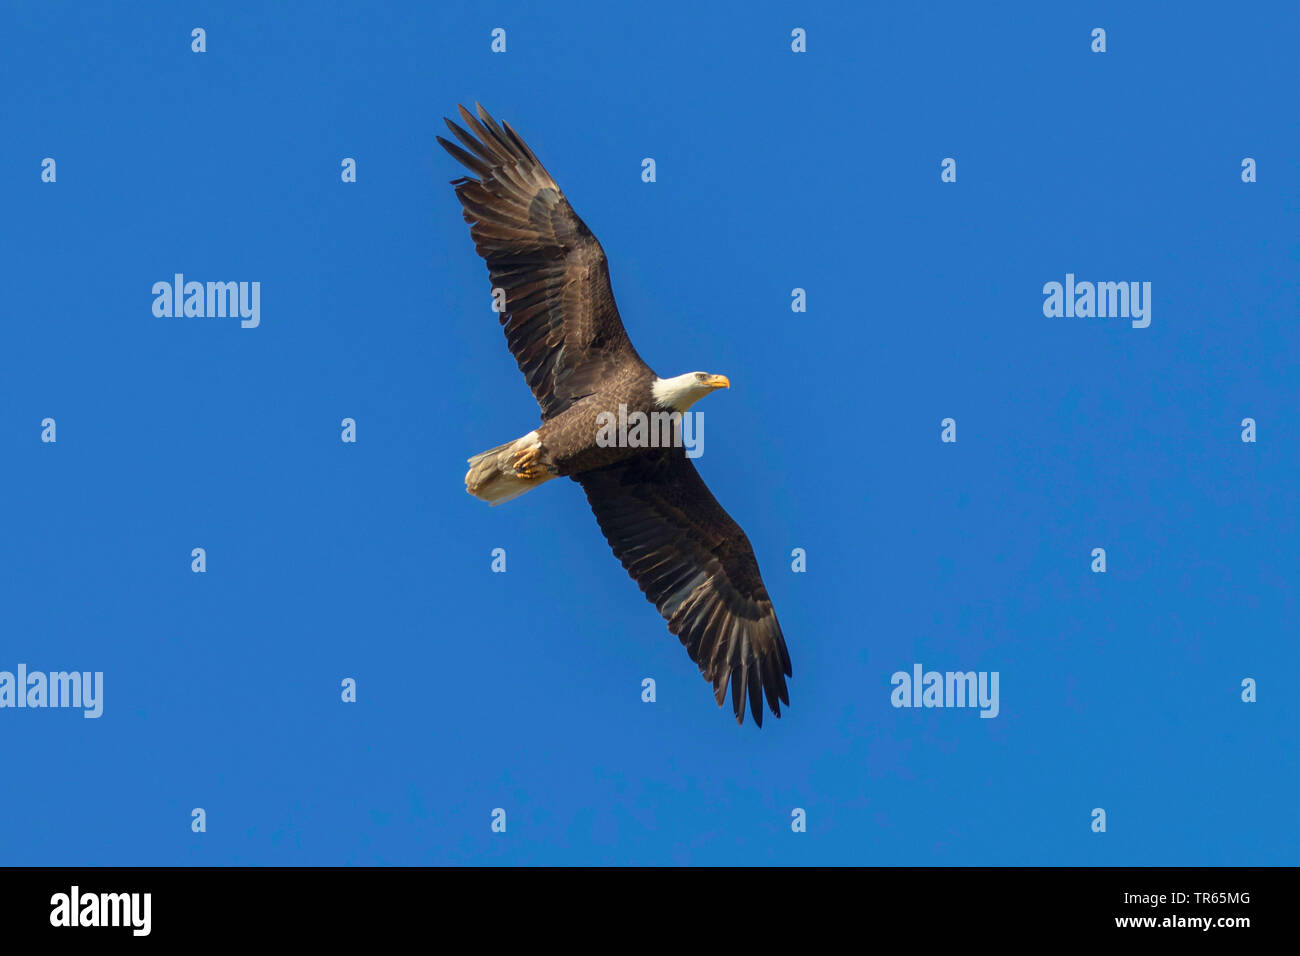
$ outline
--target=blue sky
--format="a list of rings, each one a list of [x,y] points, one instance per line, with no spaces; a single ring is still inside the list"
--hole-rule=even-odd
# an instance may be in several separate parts
[[[1297,759],[1297,264],[1296,6],[1127,5],[787,4],[710,5],[304,4],[235,13],[222,4],[144,4],[112,11],[20,2],[3,13],[0,178],[8,317],[0,326],[0,442],[5,503],[0,560],[0,669],[103,671],[105,713],[0,708],[0,862],[15,864],[1295,864]],[[508,353],[449,180],[461,172],[433,141],[457,103],[479,100],[523,135],[605,247],[622,316],[641,355],[663,376],[700,368],[729,375],[734,388],[707,399],[703,477],[752,540],[794,661],[785,717],[738,729],[605,544],[576,484],[558,481],[495,510],[463,493],[465,458],[534,428],[538,411]],[[180,271],[190,279],[261,282],[261,322],[153,316],[151,287]],[[892,708],[890,675],[914,666],[1000,674],[1000,711]],[[1153,322],[1043,316],[1044,283],[1081,280],[1151,282]],[[492,549],[506,548],[508,572],[491,573]],[[1107,52],[1090,52],[1092,28],[1106,28]],[[342,158],[356,158],[357,182],[340,182]],[[790,51],[792,28],[807,30],[807,53]],[[1257,420],[1258,442],[1241,442],[1242,418]],[[1257,160],[1258,182],[1242,183],[1242,158]],[[1106,548],[1106,574],[1089,570],[1093,548]],[[357,680],[357,703],[339,700],[344,677]],[[943,158],[957,160],[957,182],[939,181]],[[939,441],[945,417],[957,420],[957,443]],[[807,289],[807,312],[790,311],[793,288]],[[1242,679],[1258,681],[1258,702],[1241,701]],[[656,679],[657,702],[641,702],[642,678]],[[206,29],[206,53],[191,52],[192,28]],[[506,53],[489,50],[494,27],[506,29]],[[791,572],[792,549],[806,549],[807,572]]]

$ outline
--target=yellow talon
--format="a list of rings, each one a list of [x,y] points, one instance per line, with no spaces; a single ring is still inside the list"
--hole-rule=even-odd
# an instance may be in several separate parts
[[[538,448],[532,448],[519,452],[515,457],[513,467],[517,475],[527,480],[533,479],[541,475],[541,469],[538,465]]]

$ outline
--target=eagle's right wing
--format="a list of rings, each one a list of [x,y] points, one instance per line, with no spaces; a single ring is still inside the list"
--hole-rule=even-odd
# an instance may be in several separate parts
[[[746,698],[755,721],[761,727],[763,693],[772,712],[779,717],[781,703],[789,704],[786,680],[793,673],[783,635],[747,536],[713,496],[693,464],[678,447],[635,456],[605,467],[571,476],[583,486],[598,523],[616,555],[683,644],[703,676],[713,684],[715,698],[721,706],[730,680],[733,713],[743,723]]]
[[[488,264],[492,285],[505,291],[505,310],[500,316],[509,347],[541,407],[544,420],[554,417],[575,401],[595,391],[600,382],[629,363],[643,363],[628,338],[613,297],[606,257],[597,239],[578,216],[533,153],[508,124],[499,124],[479,105],[477,119],[462,105],[458,111],[475,136],[447,118],[446,123],[465,149],[438,136],[438,142],[480,178],[465,177],[452,181],[478,252]]]

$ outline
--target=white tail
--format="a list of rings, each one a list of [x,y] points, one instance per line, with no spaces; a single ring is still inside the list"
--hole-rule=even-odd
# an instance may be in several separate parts
[[[515,458],[522,451],[539,447],[540,443],[537,432],[533,431],[521,438],[478,454],[467,460],[470,467],[465,477],[466,488],[469,493],[495,506],[510,500],[555,477],[550,471],[531,478],[520,476],[514,469]]]

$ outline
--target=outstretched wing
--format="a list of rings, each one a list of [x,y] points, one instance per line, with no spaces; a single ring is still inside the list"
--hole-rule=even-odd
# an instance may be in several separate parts
[[[477,250],[487,263],[493,287],[505,291],[505,309],[500,318],[510,349],[542,409],[543,420],[552,418],[578,399],[595,392],[599,383],[630,362],[645,366],[631,344],[614,301],[606,257],[600,245],[530,149],[508,124],[499,124],[479,105],[477,119],[462,105],[459,113],[474,135],[447,118],[448,127],[465,148],[438,137],[442,146],[479,177],[452,181]]]
[[[616,556],[664,618],[707,680],[712,682],[716,700],[721,706],[730,680],[733,711],[738,722],[743,724],[746,695],[755,721],[761,727],[763,692],[774,715],[780,716],[780,703],[789,703],[785,678],[793,674],[784,638],[750,544],[743,531],[716,500],[680,447],[641,455],[573,476],[583,487],[600,526]]]

